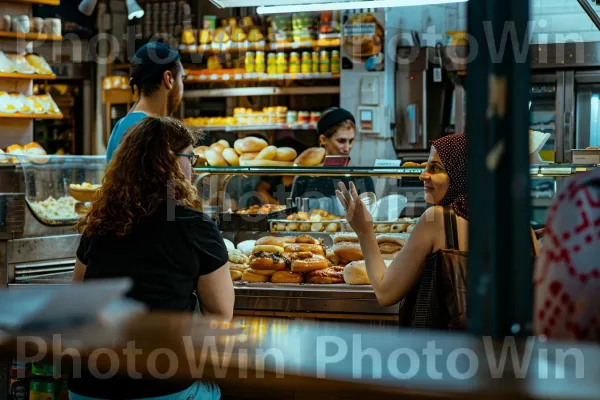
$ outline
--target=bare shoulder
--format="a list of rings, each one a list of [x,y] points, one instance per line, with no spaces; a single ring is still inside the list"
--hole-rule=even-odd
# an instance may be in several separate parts
[[[429,228],[436,229],[443,224],[443,212],[444,208],[441,206],[432,206],[427,209],[422,215],[419,219],[418,224],[425,226]]]

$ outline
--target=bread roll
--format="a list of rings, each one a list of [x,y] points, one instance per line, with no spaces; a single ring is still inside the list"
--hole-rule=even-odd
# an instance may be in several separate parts
[[[259,153],[260,152],[254,152],[250,153],[244,153],[239,156],[239,160],[242,161],[254,160]]]
[[[233,148],[227,148],[225,150],[224,148],[222,155],[223,157],[229,165],[234,166],[239,166],[239,159],[238,155]]]
[[[332,265],[339,265],[340,263],[340,258],[336,255],[335,254],[332,249],[328,249],[326,253],[326,258],[330,261]]]
[[[234,142],[234,148],[238,154],[253,152],[259,152],[268,146],[268,143],[264,139],[253,137],[247,137],[245,138],[239,139]]]
[[[298,272],[300,273],[305,272],[309,272],[323,269],[328,268],[329,264],[327,259],[325,257],[318,255],[312,255],[310,258],[298,259],[291,261],[291,270],[294,272]]]
[[[233,249],[228,251],[228,259],[231,263],[242,264],[247,264],[249,260],[248,256],[246,256],[241,250],[235,249]]]
[[[282,271],[278,271],[274,273],[271,277],[271,282],[276,283],[296,283],[296,284],[304,282],[304,277],[302,273],[294,272],[287,270]]]
[[[255,245],[254,250],[253,248],[253,253],[259,252],[276,253],[283,254],[284,250],[284,248],[279,246],[273,245]]]
[[[256,241],[252,240],[248,240],[241,242],[237,245],[237,249],[241,251],[244,255],[249,256],[251,255]]]
[[[325,231],[325,232],[329,233],[333,233],[341,231],[340,230],[340,224],[336,223],[330,223],[326,226]]]
[[[326,153],[325,149],[320,147],[314,147],[306,150],[297,157],[294,162],[296,165],[303,166],[316,166],[322,163],[325,157]]]
[[[345,242],[359,243],[358,236],[355,234],[340,234],[334,236],[333,241],[334,244]]]
[[[280,237],[268,236],[266,236],[261,238],[256,241],[255,245],[267,245],[278,246],[282,248],[284,247],[286,242],[285,242],[284,238]]]
[[[342,242],[334,245],[332,249],[335,254],[340,258],[351,262],[356,261],[363,260],[364,258],[359,243]]]
[[[243,276],[243,272],[236,270],[230,270],[230,276],[232,280],[233,281],[237,281],[241,280]]]
[[[292,244],[296,243],[296,237],[292,236],[286,236],[281,239],[283,239],[285,244]]]
[[[356,261],[352,262],[345,266],[343,274],[344,280],[347,284],[356,285],[362,285],[371,284],[366,270],[366,266],[364,261]]]
[[[270,160],[260,160],[256,159],[250,160],[244,160],[240,158],[240,166],[263,167],[292,167],[294,163],[289,162]]]
[[[218,142],[216,142],[210,145],[210,150],[212,150],[220,154],[224,151],[224,149],[229,147],[230,146],[225,147],[220,141]]]
[[[316,255],[324,256],[323,247],[319,244],[296,243],[294,244],[286,244],[284,248],[284,252],[286,253],[309,252]]]
[[[214,166],[223,167],[228,166],[228,165],[227,161],[223,158],[222,154],[218,152],[214,149],[208,149],[205,153],[206,158],[210,166]]]
[[[314,245],[321,244],[321,242],[311,236],[307,235],[300,235],[296,237],[295,243],[300,244],[312,244]]]
[[[379,246],[380,252],[383,254],[391,254],[396,253],[402,249],[405,244],[405,240],[399,237],[391,235],[378,235],[376,240]]]
[[[241,279],[241,280],[249,282],[267,282],[271,279],[270,278],[269,276],[262,275],[254,273],[252,269],[247,269],[247,270],[243,272]]]
[[[225,244],[228,251],[236,250],[235,245],[229,240],[225,238],[223,240]]]
[[[275,160],[280,161],[293,161],[297,158],[297,153],[295,149],[288,147],[279,147],[281,148],[277,148],[277,153],[275,159]]]
[[[222,139],[217,142],[216,143],[220,144],[224,149],[229,148],[231,147],[228,141],[223,139]]]
[[[267,146],[259,152],[260,153],[256,156],[255,160],[274,160],[277,154],[277,147],[273,146]]]

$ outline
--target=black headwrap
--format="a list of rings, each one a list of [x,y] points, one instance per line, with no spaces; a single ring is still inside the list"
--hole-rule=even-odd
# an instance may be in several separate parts
[[[169,46],[168,44],[160,42],[149,42],[138,49],[131,62],[132,72],[130,79],[130,86],[133,91],[135,85],[139,87],[147,81],[151,81],[159,79],[166,71],[171,69],[176,61],[180,60],[179,52]]]
[[[353,115],[348,111],[342,108],[333,108],[324,112],[317,124],[317,130],[319,134],[323,134],[330,128],[347,120],[349,120],[355,123],[355,119]]]

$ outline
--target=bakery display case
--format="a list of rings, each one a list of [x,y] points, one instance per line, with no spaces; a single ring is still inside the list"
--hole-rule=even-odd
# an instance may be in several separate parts
[[[0,226],[4,228],[0,233],[0,253],[3,257],[0,266],[1,283],[9,286],[57,283],[69,283],[75,263],[75,255],[80,236],[74,231],[74,226],[87,209],[104,176],[106,164],[104,156],[64,156],[33,154],[15,156],[17,162],[4,166],[3,173],[15,182],[13,192],[0,194]]]

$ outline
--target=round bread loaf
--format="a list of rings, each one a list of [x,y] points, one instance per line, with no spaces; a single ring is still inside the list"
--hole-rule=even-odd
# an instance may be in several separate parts
[[[235,150],[231,148],[226,148],[225,150],[224,148],[222,155],[229,165],[234,166],[239,166],[239,157]]]
[[[259,152],[268,146],[268,143],[264,139],[253,137],[247,137],[245,138],[236,140],[234,143],[234,148],[238,154],[253,152]]]
[[[362,285],[371,284],[366,270],[366,266],[364,261],[355,261],[350,263],[344,267],[343,277],[345,282],[352,285]]]
[[[205,155],[206,159],[210,166],[217,166],[221,167],[228,166],[227,162],[220,152],[215,151],[217,150],[211,148],[205,151]]]
[[[295,149],[288,147],[279,147],[281,148],[277,148],[277,150],[275,160],[280,161],[293,161],[297,158],[297,153]]]
[[[246,256],[241,250],[235,249],[233,249],[228,251],[228,258],[230,262],[238,264],[247,264],[249,260],[248,256]]]
[[[324,159],[326,154],[326,149],[319,147],[314,147],[306,150],[302,153],[295,159],[294,163],[299,166],[316,166],[322,163]]]
[[[275,146],[267,146],[259,152],[259,153],[255,158],[255,160],[274,160],[277,154],[277,147]]]

